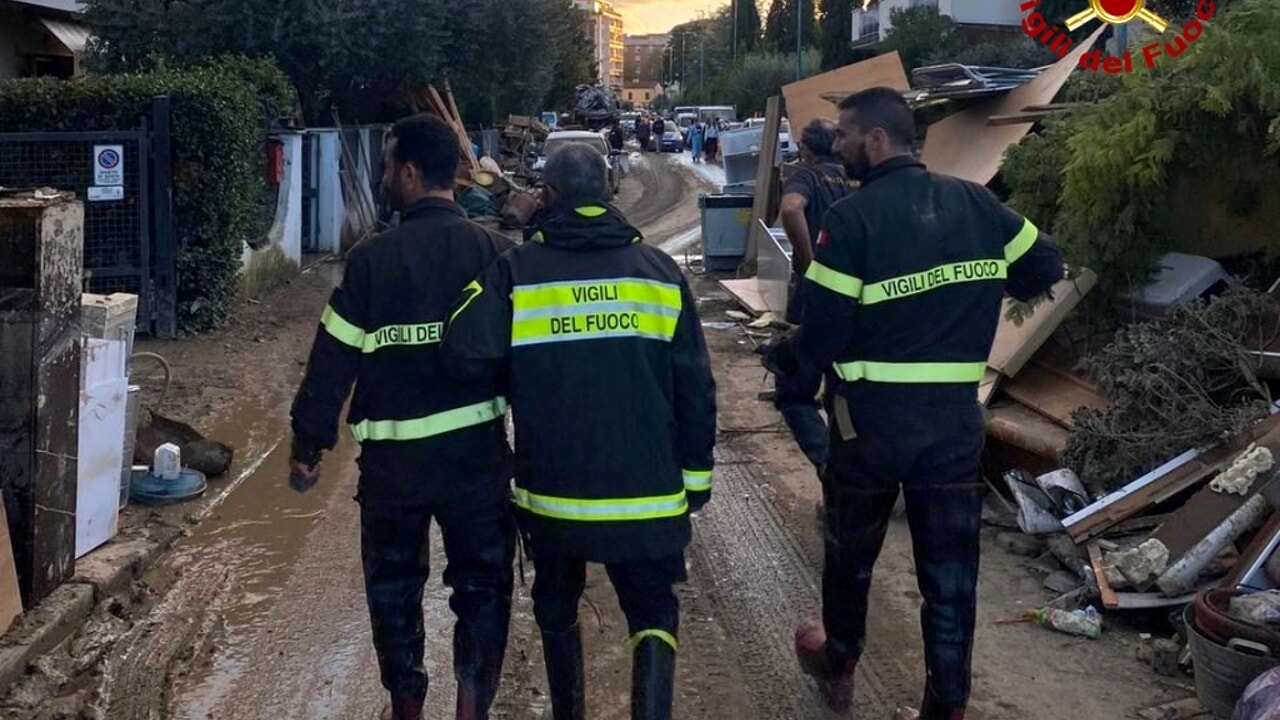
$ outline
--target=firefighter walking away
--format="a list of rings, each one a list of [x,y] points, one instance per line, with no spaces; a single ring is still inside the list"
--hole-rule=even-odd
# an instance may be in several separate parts
[[[1006,208],[983,186],[929,172],[910,152],[916,135],[912,112],[897,90],[875,87],[842,100],[835,149],[861,189],[835,204],[826,215],[801,289],[804,305],[800,331],[765,355],[765,366],[784,377],[811,377],[829,367],[838,379],[833,396],[829,457],[822,477],[826,525],[822,620],[797,629],[796,649],[802,670],[816,677],[826,703],[835,711],[848,711],[853,699],[853,670],[865,646],[870,579],[900,490],[904,492],[919,588],[927,678],[920,710],[904,709],[899,717],[927,720],[962,720],[968,703],[976,605],[982,485],[978,469],[984,429],[976,394],[993,341],[1005,292],[1023,301],[1044,294],[1065,274],[1059,253],[1029,220]]]
[[[444,375],[439,346],[450,310],[463,288],[512,243],[469,221],[452,196],[460,145],[452,129],[436,117],[419,116],[399,121],[391,131],[385,155],[384,192],[401,216],[400,225],[355,247],[348,256],[344,276],[323,313],[306,372],[292,408],[293,446],[291,483],[300,490],[316,483],[322,451],[334,447],[340,411],[354,382],[348,421],[361,450],[357,499],[360,505],[362,562],[374,644],[389,703],[382,716],[391,720],[420,719],[429,683],[424,666],[423,592],[429,572],[429,526],[433,519],[439,524],[448,563],[442,578],[452,590],[450,605],[456,616],[453,641],[458,720],[484,720],[496,693],[508,635],[515,533],[509,504],[510,454],[503,424],[506,402],[488,376],[462,383]]]
[[[544,171],[544,209],[533,219],[524,244],[501,257],[469,292],[450,324],[444,347],[448,363],[464,377],[485,377],[497,372],[507,380],[515,423],[517,464],[515,494],[521,526],[536,567],[533,595],[535,617],[541,633],[554,720],[585,720],[584,672],[578,610],[588,563],[603,563],[628,622],[633,656],[631,716],[637,720],[670,719],[680,611],[673,586],[686,579],[684,551],[691,538],[690,514],[709,500],[716,425],[715,386],[695,301],[676,263],[664,253],[643,243],[640,233],[607,203],[607,172],[602,155],[587,145],[569,145],[551,154]]]

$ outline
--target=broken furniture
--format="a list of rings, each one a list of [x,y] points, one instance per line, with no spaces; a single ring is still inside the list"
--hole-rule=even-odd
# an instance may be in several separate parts
[[[734,271],[746,255],[751,222],[753,198],[749,195],[721,194],[717,195],[699,194],[698,203],[701,214],[701,237],[704,268],[708,271]]]

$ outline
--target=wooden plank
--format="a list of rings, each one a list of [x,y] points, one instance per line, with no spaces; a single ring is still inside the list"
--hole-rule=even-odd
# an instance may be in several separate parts
[[[1280,542],[1280,512],[1274,512],[1246,548],[1232,570],[1221,582],[1220,587],[1233,588],[1241,584],[1254,570],[1267,561]]]
[[[459,141],[461,158],[467,162],[467,177],[473,176],[478,167],[478,163],[473,163],[474,155],[470,149],[471,141],[467,137],[464,129],[458,124],[453,116],[453,111],[438,90],[433,86],[428,86],[428,92],[433,108],[451,127]]]
[[[1159,468],[1068,518],[1063,521],[1066,531],[1079,544],[1098,535],[1122,521],[1202,482],[1229,465],[1232,459],[1250,443],[1280,428],[1280,414],[1273,414],[1253,426],[1239,437],[1194,455],[1192,450],[1171,463],[1168,469]]]
[[[803,128],[812,120],[822,118],[833,119],[839,114],[825,95],[837,96],[842,99],[850,94],[873,87],[886,86],[905,92],[910,90],[910,83],[899,56],[896,51],[784,85],[781,91],[786,101],[787,114],[794,137],[798,137]]]
[[[16,566],[5,505],[0,501],[0,635],[7,631],[14,620],[22,614],[23,609]]]
[[[719,285],[724,289],[741,305],[755,315],[760,316],[769,309],[763,295],[759,292],[757,279],[753,278],[718,280]]]
[[[1016,376],[1006,381],[1003,386],[1005,394],[1022,405],[1069,430],[1073,428],[1072,413],[1081,408],[1091,408],[1103,410],[1110,406],[1109,400],[1094,388],[1069,374],[1033,361]]]
[[[1002,377],[997,371],[987,368],[984,373],[984,377],[979,386],[978,393],[978,401],[984,407],[988,405],[992,397],[999,387]]]
[[[1118,609],[1119,601],[1114,590],[1109,583],[1103,561],[1102,551],[1097,542],[1090,542],[1087,547],[1088,554],[1104,607],[1108,609]]]
[[[1007,377],[1015,377],[1096,283],[1097,277],[1093,272],[1085,269],[1076,278],[1059,281],[1053,288],[1054,300],[1038,306],[1033,314],[1018,325],[1005,317],[1011,300],[1004,307],[987,365]]]
[[[1021,405],[1011,403],[990,409],[985,429],[987,436],[1059,463],[1069,438],[1069,433],[1064,429],[1048,421]]]
[[[1053,115],[1057,114],[1061,111],[1034,111],[1000,115],[993,115],[988,118],[986,124],[989,127],[995,127],[1031,123],[1033,124]]]
[[[988,126],[988,119],[993,116],[1012,115],[1031,105],[1044,105],[1052,102],[1078,64],[1080,57],[1091,49],[1104,30],[1101,25],[1089,38],[1079,44],[1071,53],[1039,74],[1036,78],[1004,95],[982,102],[953,114],[929,127],[921,158],[931,171],[951,175],[984,185],[990,182],[998,172],[1008,148],[1020,141],[1033,125],[1030,121],[1007,125]]]
[[[773,189],[777,175],[777,164],[778,135],[781,121],[781,99],[774,95],[767,100],[765,120],[755,184],[751,223],[753,227],[761,221],[767,226],[771,226],[774,220],[770,211]],[[758,259],[760,239],[757,233],[749,231],[747,247],[743,262],[744,265],[750,265]]]
[[[468,135],[449,83],[446,80],[446,97],[448,106],[452,113],[455,126],[460,135],[463,151],[471,169],[473,177],[480,171],[480,166],[472,147],[472,143]]]

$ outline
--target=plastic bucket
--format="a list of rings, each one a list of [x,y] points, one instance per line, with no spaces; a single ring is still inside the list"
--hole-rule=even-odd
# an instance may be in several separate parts
[[[1269,670],[1280,665],[1280,658],[1255,654],[1245,650],[1218,644],[1202,635],[1195,627],[1194,603],[1184,608],[1183,617],[1189,639],[1194,666],[1195,684],[1198,699],[1219,720],[1230,720],[1236,703],[1251,682]]]

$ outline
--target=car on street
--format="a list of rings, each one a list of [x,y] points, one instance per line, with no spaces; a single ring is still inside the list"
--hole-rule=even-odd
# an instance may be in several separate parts
[[[617,193],[620,187],[620,173],[617,160],[619,153],[612,150],[605,135],[601,133],[590,131],[557,131],[549,134],[543,144],[540,155],[534,162],[532,168],[535,172],[541,172],[549,155],[557,148],[567,144],[576,143],[586,144],[598,150],[605,159],[607,168],[610,187],[613,193]]]
[[[662,138],[651,141],[658,143],[658,150],[661,152],[683,152],[685,148],[685,141],[682,132],[677,128],[665,130]]]
[[[789,160],[799,155],[799,146],[792,140],[789,122],[787,118],[782,118],[779,131],[778,142],[778,146],[783,158]],[[750,118],[745,122],[744,127],[763,127],[765,123],[765,118]]]

